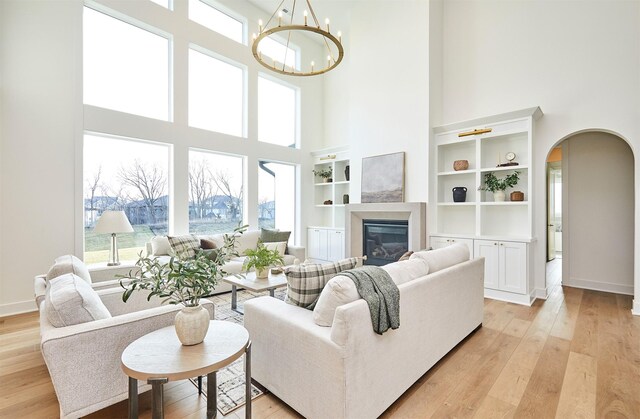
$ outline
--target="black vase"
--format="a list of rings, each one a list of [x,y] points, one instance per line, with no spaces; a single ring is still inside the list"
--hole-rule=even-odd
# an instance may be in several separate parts
[[[350,166],[348,165],[347,164],[344,171],[345,175],[345,180],[348,181],[350,180]]]
[[[452,189],[453,195],[453,202],[464,202],[466,201],[466,197],[467,189],[466,187],[455,187]]]

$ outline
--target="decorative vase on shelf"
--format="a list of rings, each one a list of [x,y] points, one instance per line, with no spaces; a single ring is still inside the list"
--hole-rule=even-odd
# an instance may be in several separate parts
[[[505,200],[505,196],[506,196],[504,191],[497,191],[493,193],[495,203],[496,202],[504,202]]]
[[[343,197],[343,204],[349,204],[349,196],[348,194],[344,194]]]
[[[345,175],[345,180],[348,181],[350,180],[350,166],[348,165],[347,164],[344,171]]]
[[[468,160],[455,160],[453,164],[453,169],[456,171],[467,170],[469,166],[469,164]]]
[[[195,345],[201,343],[204,339],[207,333],[210,322],[210,318],[209,311],[199,304],[193,307],[187,306],[177,313],[175,319],[175,325],[176,333],[181,343],[186,346]]]
[[[453,197],[453,202],[464,202],[466,201],[466,197],[467,189],[466,187],[455,187],[452,189]]]

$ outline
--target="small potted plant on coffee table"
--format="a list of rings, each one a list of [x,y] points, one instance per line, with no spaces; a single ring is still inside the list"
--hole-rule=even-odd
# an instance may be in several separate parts
[[[331,179],[332,173],[332,169],[333,168],[329,167],[327,169],[323,169],[313,170],[314,175],[318,176],[321,178],[325,179],[325,183],[329,183],[332,182],[332,177]]]
[[[269,250],[263,243],[259,242],[256,249],[247,249],[245,252],[246,257],[243,267],[247,272],[252,268],[254,268],[256,272],[256,278],[260,279],[264,279],[268,277],[269,268],[272,266],[282,266],[284,263],[283,257],[279,254],[277,250]]]
[[[485,190],[493,193],[495,203],[505,201],[505,190],[510,187],[517,185],[519,178],[519,171],[515,171],[515,172],[509,175],[502,179],[498,179],[493,172],[485,173],[484,184],[477,189],[480,190]]]

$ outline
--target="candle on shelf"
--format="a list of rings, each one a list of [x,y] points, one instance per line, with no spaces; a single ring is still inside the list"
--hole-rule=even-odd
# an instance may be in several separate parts
[[[325,23],[327,27],[327,32],[330,32],[330,22],[329,18],[326,18],[325,21]]]
[[[304,16],[304,25],[307,26],[307,22],[308,14],[307,10],[304,10],[303,14]]]

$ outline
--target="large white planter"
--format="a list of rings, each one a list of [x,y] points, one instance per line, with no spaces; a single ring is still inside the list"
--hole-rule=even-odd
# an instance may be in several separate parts
[[[210,322],[210,318],[208,310],[201,305],[194,307],[184,307],[181,311],[176,314],[175,321],[175,325],[176,333],[180,341],[184,345],[195,345],[200,343],[205,339]]]
[[[504,191],[497,191],[493,193],[495,203],[496,202],[501,202],[505,201],[505,197],[506,195]]]

